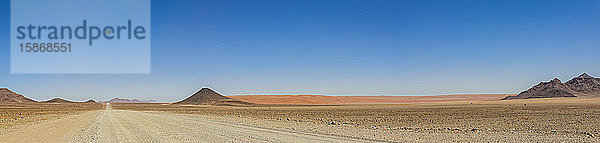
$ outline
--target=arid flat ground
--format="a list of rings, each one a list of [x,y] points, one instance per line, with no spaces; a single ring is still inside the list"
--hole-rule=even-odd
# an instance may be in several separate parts
[[[248,102],[260,104],[284,104],[307,105],[337,105],[360,104],[395,104],[418,103],[428,103],[451,102],[478,101],[488,101],[499,100],[505,97],[514,94],[458,94],[456,95],[445,95],[423,96],[335,96],[313,95],[245,95],[227,96],[229,97]]]
[[[172,113],[195,115],[218,118],[222,120],[276,128],[282,128],[306,132],[356,137],[378,140],[404,142],[453,141],[514,142],[518,141],[541,142],[598,142],[600,137],[600,98],[556,98],[554,99],[538,99],[499,101],[461,102],[382,105],[321,106],[269,107],[221,107],[199,106],[177,106],[154,104],[120,104],[113,106],[118,109],[145,111],[160,111]]]
[[[103,105],[98,103],[96,104],[64,104],[42,103],[0,103],[0,135],[5,134],[22,125],[30,123],[48,120],[52,120],[71,115],[78,114],[88,111],[103,109]]]
[[[341,136],[318,134],[262,127],[251,125],[246,125],[207,118],[191,115],[177,114],[173,114],[162,112],[145,112],[126,110],[113,110],[111,104],[106,104],[105,110],[100,110],[90,111],[54,120],[50,120],[30,125],[25,125],[6,134],[0,136],[0,142],[6,142],[10,143],[17,142],[52,142],[80,142],[84,143],[95,142],[139,142],[143,143],[152,142],[379,142],[379,141]]]
[[[2,124],[3,128],[14,127],[10,132],[0,135],[0,142],[164,142],[328,142],[600,142],[600,98],[557,98],[555,99],[540,99],[497,101],[397,104],[389,105],[350,105],[328,106],[272,106],[252,107],[206,106],[155,104],[110,104],[99,110],[95,107],[65,113],[43,112],[29,108],[11,109],[10,112],[17,112],[22,109],[36,111],[30,118],[52,115],[58,117],[50,119],[25,123],[18,123],[14,120]],[[83,106],[67,104],[62,105],[58,104],[46,106]]]

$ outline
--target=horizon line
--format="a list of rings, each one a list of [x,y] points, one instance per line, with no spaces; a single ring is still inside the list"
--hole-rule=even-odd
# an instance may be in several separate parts
[[[493,94],[517,94],[515,93],[451,93],[449,94],[405,94],[392,94],[384,95],[386,94],[381,95],[377,95],[375,94],[371,95],[367,94],[230,94],[224,96],[235,96],[254,95],[312,95],[331,96],[430,96],[449,95],[474,95]]]

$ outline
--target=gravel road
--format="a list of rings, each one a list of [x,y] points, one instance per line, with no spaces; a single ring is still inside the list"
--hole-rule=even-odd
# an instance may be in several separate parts
[[[107,110],[92,111],[79,115],[34,125],[22,128],[15,133],[0,137],[0,142],[101,142],[105,143],[118,142],[231,142],[375,142],[373,141],[346,137],[316,134],[307,133],[245,125],[221,121],[197,118],[193,116],[163,113],[122,110],[111,110],[111,106],[107,104]]]

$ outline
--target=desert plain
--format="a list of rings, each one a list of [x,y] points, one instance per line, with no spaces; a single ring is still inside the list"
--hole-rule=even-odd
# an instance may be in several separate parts
[[[548,98],[511,100],[491,99],[486,94],[483,99],[473,95],[468,100],[448,101],[446,96],[438,97],[414,97],[407,99],[400,97],[396,100],[407,100],[396,104],[385,103],[371,104],[354,103],[352,98],[347,99],[337,98],[337,104],[319,104],[323,100],[284,105],[276,103],[242,106],[184,105],[165,103],[6,103],[0,104],[0,142],[600,142],[600,98]],[[261,96],[251,98],[240,96],[241,101],[255,100]],[[306,100],[321,97],[301,96]],[[264,99],[265,102],[273,99]]]

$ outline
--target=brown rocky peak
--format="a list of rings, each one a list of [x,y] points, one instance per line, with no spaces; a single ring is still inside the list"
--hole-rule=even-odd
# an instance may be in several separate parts
[[[562,81],[557,78],[554,78],[554,79],[549,82],[551,83],[562,83]]]
[[[213,90],[209,88],[202,88],[199,92],[199,93],[203,93],[203,95],[215,95],[222,96],[222,95]]]
[[[216,92],[209,88],[203,88],[191,96],[181,101],[176,103],[177,104],[185,104],[216,105],[247,105],[250,103],[245,102],[235,99],[224,96]]]
[[[22,95],[14,92],[7,88],[0,88],[0,102],[37,102],[33,100],[25,97]]]
[[[15,93],[7,88],[0,88],[0,92],[9,93]]]
[[[590,78],[594,78],[586,73],[583,73],[583,74],[577,77],[578,78],[583,78],[585,79]]]

